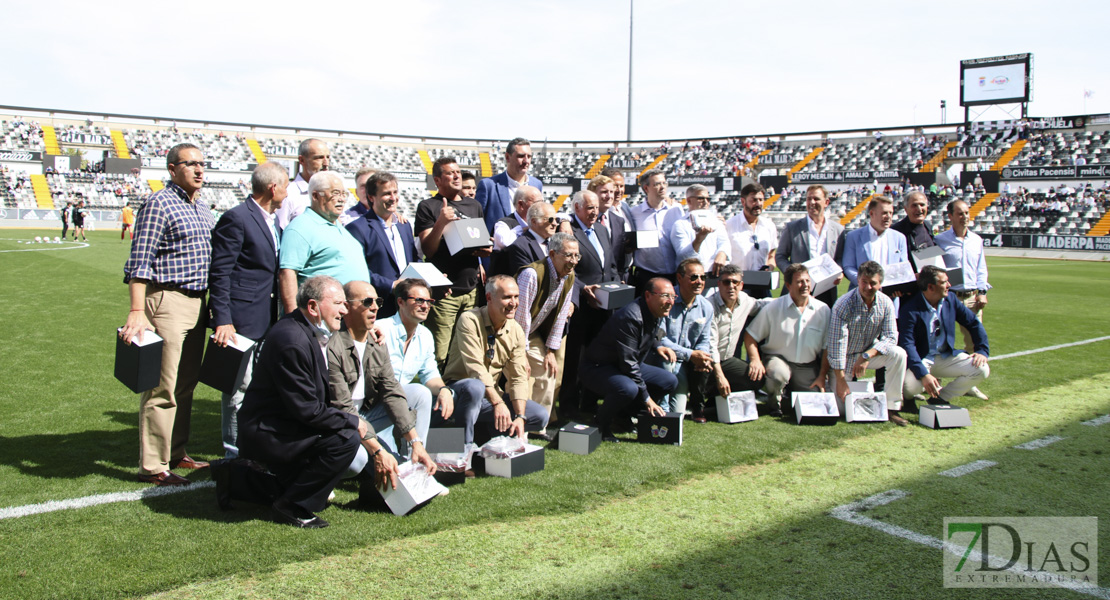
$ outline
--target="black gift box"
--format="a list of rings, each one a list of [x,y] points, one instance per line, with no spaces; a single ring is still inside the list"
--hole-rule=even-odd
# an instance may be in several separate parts
[[[427,440],[424,441],[425,450],[430,454],[451,453],[463,453],[465,449],[465,444],[464,440],[465,432],[464,428],[458,427],[437,427],[428,429]]]
[[[544,470],[545,465],[544,448],[536,445],[526,444],[524,452],[507,458],[484,458],[484,469],[487,475],[508,478],[513,478]]]
[[[252,358],[255,344],[252,340],[236,334],[235,339],[224,348],[215,342],[214,335],[209,337],[199,375],[199,381],[217,390],[227,394],[233,394],[236,390],[236,384],[239,380],[239,376],[246,366],[245,362]]]
[[[599,447],[601,440],[599,428],[571,422],[560,429],[558,435],[558,450],[587,456]]]
[[[669,412],[661,417],[650,415],[646,412],[642,412],[638,415],[637,434],[637,440],[642,443],[674,445],[681,446],[683,438],[683,413]]]
[[[114,375],[117,379],[135,393],[142,393],[158,386],[160,380],[163,344],[163,340],[152,331],[145,331],[142,336],[142,342],[127,344],[117,336]]]
[[[605,282],[600,284],[594,292],[602,309],[614,310],[622,307],[635,301],[635,287],[617,282]]]

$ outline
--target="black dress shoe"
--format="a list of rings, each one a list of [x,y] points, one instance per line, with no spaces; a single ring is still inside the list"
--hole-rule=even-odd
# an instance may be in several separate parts
[[[620,443],[620,441],[613,433],[611,429],[607,428],[599,428],[603,442]]]
[[[225,459],[220,459],[212,462],[210,466],[212,478],[216,485],[216,497],[220,510],[231,510],[234,508],[231,502],[230,465],[231,460]]]
[[[295,505],[283,498],[279,498],[272,506],[275,517],[278,522],[292,525],[299,528],[313,529],[326,527],[330,524],[325,520],[306,510]]]
[[[542,440],[551,443],[555,439],[544,431],[539,432],[531,432],[527,435],[533,439],[537,439]]]

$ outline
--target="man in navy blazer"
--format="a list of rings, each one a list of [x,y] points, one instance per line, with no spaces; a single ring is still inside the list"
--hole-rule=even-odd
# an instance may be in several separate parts
[[[946,404],[963,395],[989,376],[988,358],[989,354],[988,338],[983,325],[955,294],[949,291],[950,286],[946,272],[930,264],[922,268],[917,278],[923,293],[903,299],[899,313],[899,344],[906,352],[907,358],[904,397],[912,408],[912,396],[924,392]],[[975,350],[969,355],[955,345],[956,323],[964,326],[970,332]],[[950,377],[951,381],[942,387],[938,379]]]
[[[885,267],[894,263],[905,262],[909,260],[905,235],[890,228],[893,216],[893,202],[885,196],[875,194],[868,206],[869,224],[848,233],[845,237],[842,267],[850,282],[850,289],[857,287],[858,267],[869,260],[874,260]]]
[[[531,142],[526,139],[517,137],[508,143],[505,155],[506,163],[506,170],[498,175],[480,180],[475,198],[482,207],[488,231],[492,232],[497,221],[512,214],[514,210],[512,201],[516,188],[522,185],[530,185],[542,191],[542,181],[528,174],[532,160]]]
[[[368,455],[359,452],[362,438],[367,434],[366,426],[357,417],[331,405],[332,395],[324,349],[330,335],[339,330],[346,307],[342,286],[331,276],[317,276],[305,280],[296,296],[297,308],[274,325],[260,349],[254,377],[244,399],[239,419],[239,440],[242,457],[264,463],[277,477],[284,491],[273,503],[274,516],[278,521],[304,528],[326,527],[328,523],[314,514],[325,507],[329,494],[348,469],[357,470],[356,456],[365,464]]]
[[[844,227],[838,221],[827,218],[826,211],[829,202],[826,189],[820,185],[811,185],[806,192],[806,206],[807,216],[788,223],[779,238],[775,256],[776,264],[783,273],[792,263],[803,263],[824,254],[830,254],[838,265],[842,264],[845,244],[845,236]],[[832,308],[838,295],[835,285],[831,289],[815,297]],[[811,241],[814,237],[812,232],[816,232],[818,243],[824,243],[818,248],[811,248]],[[837,278],[836,285],[840,283],[842,276]],[[783,293],[788,293],[784,284]]]
[[[408,264],[419,259],[411,223],[400,223],[396,212],[400,196],[396,177],[387,171],[377,171],[366,180],[365,189],[371,210],[346,225],[347,230],[362,246],[371,281],[379,297],[385,299],[385,303],[379,311],[379,318],[387,318],[396,313],[397,306],[392,294],[392,288]]]
[[[215,329],[215,341],[225,347],[236,333],[258,343],[278,317],[277,290],[278,249],[280,245],[280,230],[273,212],[280,207],[287,196],[289,180],[286,169],[274,161],[257,166],[251,176],[252,194],[239,205],[224,213],[211,233],[212,259],[209,274],[209,293],[210,325]],[[238,453],[236,442],[236,415],[252,376],[252,356],[245,359],[233,393],[223,393],[221,404],[221,429],[226,458],[234,458]]]
[[[528,211],[529,228],[520,235],[515,242],[504,250],[505,256],[501,262],[504,266],[503,272],[493,274],[504,274],[514,277],[520,269],[534,262],[543,260],[547,255],[546,242],[557,230],[557,222],[556,211],[551,204],[544,202],[539,202],[532,205]]]

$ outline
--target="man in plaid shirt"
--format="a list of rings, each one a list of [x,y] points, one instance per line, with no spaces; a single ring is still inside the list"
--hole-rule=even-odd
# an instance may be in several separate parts
[[[902,392],[907,360],[906,353],[898,344],[897,316],[892,300],[880,291],[884,275],[882,266],[874,261],[866,261],[858,267],[858,286],[839,299],[832,308],[826,341],[827,357],[835,379],[835,393],[842,402],[849,392],[847,382],[862,376],[866,370],[886,368],[887,401],[890,421],[905,426],[908,421],[892,412],[901,409]]]
[[[204,181],[205,161],[201,150],[193,144],[178,144],[169,151],[166,159],[171,181],[164,189],[151,195],[140,208],[137,216],[130,255],[124,267],[124,282],[129,285],[130,309],[126,322],[118,335],[127,343],[151,329],[164,340],[160,381],[157,387],[141,394],[139,418],[140,452],[138,480],[159,485],[187,485],[190,481],[173,473],[169,469],[195,469],[208,467],[208,463],[191,459],[184,449],[189,437],[192,397],[198,380],[205,339],[205,301],[211,256],[211,234],[215,221],[211,210],[199,201],[199,193]]]

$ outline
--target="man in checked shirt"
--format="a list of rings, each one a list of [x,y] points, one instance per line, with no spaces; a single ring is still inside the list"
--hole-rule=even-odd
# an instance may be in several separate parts
[[[171,181],[165,188],[151,195],[140,208],[135,223],[131,253],[124,267],[124,282],[129,285],[130,311],[119,335],[127,343],[149,329],[164,339],[159,386],[141,394],[139,416],[140,454],[139,481],[160,485],[187,485],[189,480],[173,473],[169,469],[196,469],[208,467],[208,463],[191,459],[184,449],[189,437],[192,399],[198,379],[205,339],[205,300],[211,256],[211,232],[216,223],[212,211],[197,197],[204,181],[205,157],[197,146],[187,143],[173,146],[166,157]]]
[[[849,392],[847,382],[861,377],[866,370],[886,368],[886,384],[889,419],[902,427],[909,423],[894,412],[901,409],[903,385],[907,358],[906,351],[898,345],[897,315],[892,300],[880,291],[884,275],[882,266],[874,261],[866,261],[859,266],[857,278],[858,286],[839,299],[832,308],[826,341],[827,358],[835,379],[835,393],[842,402]]]

